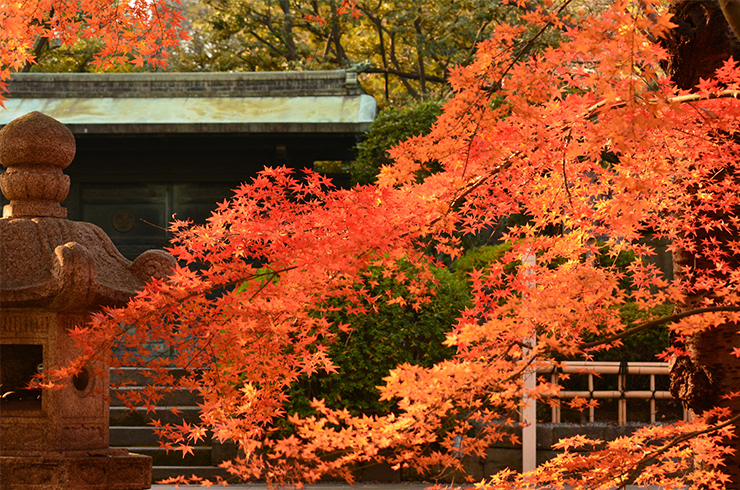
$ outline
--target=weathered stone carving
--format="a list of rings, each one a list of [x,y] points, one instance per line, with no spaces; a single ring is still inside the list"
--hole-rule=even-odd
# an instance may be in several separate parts
[[[75,357],[74,345],[67,334],[68,329],[89,320],[90,313],[101,307],[123,304],[152,277],[163,278],[175,264],[174,258],[161,251],[148,251],[132,263],[121,255],[104,232],[92,224],[66,220],[66,209],[60,206],[69,189],[69,177],[61,173],[74,159],[75,141],[70,131],[56,120],[34,111],[13,121],[0,130],[0,163],[8,169],[0,178],[0,189],[10,201],[4,208],[0,224],[0,380],[0,477],[3,489],[141,489],[151,487],[151,458],[108,448],[108,378],[104,375],[95,377],[92,371],[107,373],[104,365],[82,372],[69,387],[47,392],[29,389],[27,383],[37,370],[61,366]]]

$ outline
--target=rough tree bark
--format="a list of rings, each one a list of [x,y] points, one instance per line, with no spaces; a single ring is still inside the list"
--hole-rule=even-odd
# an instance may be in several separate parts
[[[666,71],[681,88],[690,89],[698,83],[700,78],[708,79],[729,58],[740,59],[740,42],[729,27],[717,0],[674,0],[671,10],[674,15],[673,22],[678,25],[663,42],[673,57]],[[685,341],[687,356],[675,360],[671,373],[671,392],[697,414],[715,406],[726,406],[736,413],[740,411],[740,400],[726,400],[721,395],[740,390],[740,359],[731,354],[733,347],[740,347],[740,325],[731,322],[694,336]],[[714,270],[715,263],[689,251],[681,250],[674,253],[674,275],[689,282],[690,278],[684,273],[685,267]],[[729,474],[732,480],[727,489],[740,489],[740,430],[736,429],[737,437],[728,442],[735,450],[735,455],[727,458],[723,470]],[[677,312],[698,308],[712,292],[702,292],[688,296],[685,303],[677,306]],[[734,233],[722,233],[713,230],[697,237],[699,244],[703,238],[715,237],[725,244],[736,237]],[[732,269],[740,268],[740,256],[734,255],[729,247],[725,247],[729,264]]]

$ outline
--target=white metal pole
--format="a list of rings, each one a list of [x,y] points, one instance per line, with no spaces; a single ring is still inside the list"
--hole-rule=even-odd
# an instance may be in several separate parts
[[[536,389],[536,367],[532,366],[524,372],[523,383],[524,392],[522,400],[522,426],[523,472],[533,471],[537,467],[536,456],[537,447],[536,442],[536,399],[528,397],[528,393]],[[530,252],[522,256],[522,263],[525,268],[525,273],[528,277],[534,274],[533,268],[536,264],[536,256]],[[535,336],[523,340],[525,344],[533,348],[536,342]],[[527,280],[527,287],[533,289],[536,284],[534,279]],[[524,349],[523,357],[526,361],[529,353],[529,349]]]

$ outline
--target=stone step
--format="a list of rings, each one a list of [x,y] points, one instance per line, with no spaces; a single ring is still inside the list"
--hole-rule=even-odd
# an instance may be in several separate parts
[[[184,390],[176,390],[165,395],[153,412],[147,412],[146,408],[138,407],[132,412],[116,395],[116,391],[124,391],[142,390],[149,380],[146,369],[136,368],[122,368],[117,370],[111,369],[111,384],[126,382],[127,386],[111,389],[110,412],[110,447],[125,447],[131,452],[151,456],[153,460],[153,482],[182,475],[213,479],[217,476],[239,483],[224,470],[216,465],[237,455],[234,444],[221,444],[208,437],[193,447],[193,453],[183,457],[182,452],[174,450],[167,451],[159,447],[159,441],[150,422],[157,420],[163,423],[197,423],[199,419],[200,409],[197,405],[203,399],[195,393]],[[173,370],[173,376],[182,376],[186,372]],[[170,410],[174,405],[181,413],[175,414]]]
[[[152,470],[152,480],[156,482],[169,478],[180,476],[189,476],[194,475],[203,478],[213,478],[219,476],[235,483],[240,483],[231,476],[222,468],[211,466],[193,466],[189,467],[171,466],[154,466]]]
[[[134,386],[142,386],[148,384],[151,380],[148,374],[151,371],[146,368],[132,367],[123,367],[119,368],[110,368],[110,381],[113,386],[123,383]],[[178,378],[183,376],[189,374],[186,370],[172,368],[170,371],[173,377]]]
[[[159,447],[159,440],[154,432],[153,427],[118,427],[112,426],[109,431],[110,439],[109,443],[111,447]],[[211,442],[210,436],[200,441],[195,446],[210,446]]]
[[[198,403],[202,403],[202,397],[196,393],[182,389],[177,389],[167,393],[163,393],[163,398],[156,403],[159,407],[187,406],[197,406]],[[144,389],[143,387],[136,386],[124,387],[115,389],[111,389],[110,398],[110,407],[121,407],[125,406],[122,400],[117,396],[117,392],[124,393],[134,391],[140,391]]]
[[[144,447],[127,447],[129,452],[148,456],[152,457],[153,466],[191,467],[192,466],[212,466],[211,450],[211,446],[192,447],[192,453],[188,453],[184,455],[182,451],[176,450],[167,450],[162,448]]]
[[[184,422],[191,423],[197,423],[200,419],[200,407],[184,406],[176,407],[179,412],[178,414],[174,414],[171,409],[173,407],[155,407],[155,412],[150,412],[148,414],[146,409],[140,407],[133,411],[126,407],[118,406],[112,406],[110,409],[110,426],[124,427],[127,426],[148,426],[152,420],[158,420],[163,424],[171,423],[180,424]]]

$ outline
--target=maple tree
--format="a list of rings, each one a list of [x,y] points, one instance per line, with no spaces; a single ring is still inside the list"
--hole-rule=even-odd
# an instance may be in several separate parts
[[[164,66],[168,51],[186,37],[180,30],[182,15],[176,4],[166,0],[115,2],[100,0],[83,0],[73,3],[56,0],[33,0],[20,2],[3,2],[0,8],[0,103],[11,72],[18,71],[34,63],[40,50],[52,40],[63,46],[70,46],[80,40],[91,42],[100,47],[91,64],[104,69],[120,63],[132,63],[138,67],[147,63],[153,66]]]
[[[708,348],[738,358],[739,280],[740,184],[735,163],[740,155],[740,67],[732,58],[696,86],[680,87],[660,68],[670,56],[658,42],[675,27],[662,2],[617,0],[603,12],[564,16],[565,3],[532,11],[525,15],[528,25],[498,25],[492,38],[479,44],[475,61],[449,75],[454,93],[429,135],[411,138],[392,150],[393,165],[383,168],[377,185],[335,190],[327,179],[308,170],[301,176],[286,168],[269,168],[244,185],[201,226],[175,221],[172,251],[182,263],[166,281],[154,281],[125,308],[107,310],[72,331],[84,354],[76,364],[56,374],[66,376],[92,356],[102,356],[114,365],[151,357],[148,346],[162,342],[174,347],[174,357],[149,359],[150,386],[130,393],[129,402],[153,410],[170,389],[197,390],[203,395],[201,424],[157,425],[166,446],[186,453],[211,428],[215,438],[235,440],[242,453],[225,467],[238,476],[281,482],[316,481],[326,474],[352,480],[351,465],[378,460],[424,472],[461,471],[460,454],[482,455],[493,442],[510,437],[523,395],[545,401],[560,388],[542,380],[533,392],[523,387],[522,373],[557,356],[590,357],[636,331],[666,324],[677,341],[663,356],[672,359],[691,359],[706,346],[691,342],[706,332],[724,331],[724,342]],[[430,367],[402,365],[388,373],[380,399],[396,402],[392,413],[361,417],[314,400],[315,415],[285,414],[288,388],[302,375],[335,370],[326,348],[335,331],[348,332],[352,326],[327,322],[340,297],[347,315],[368,311],[381,302],[425,308],[434,255],[460,256],[462,236],[494,227],[513,214],[527,216],[527,222],[509,226],[503,237],[512,245],[500,261],[470,273],[474,305],[463,310],[445,341],[457,354]],[[485,488],[531,488],[532,484],[606,489],[631,484],[659,484],[666,488],[740,488],[737,459],[738,385],[728,373],[690,422],[647,427],[611,442],[578,436],[556,443],[561,453],[526,476],[505,470],[482,483]],[[680,262],[672,280],[647,260],[655,251],[642,239],[647,233],[669,241]],[[412,293],[408,298],[356,286],[370,278],[370,268],[379,268]],[[561,43],[525,58],[522,47],[550,29],[561,31]],[[647,317],[643,323],[626,327],[618,310],[629,302]],[[613,258],[630,255],[630,263],[619,267],[595,260],[599,239]],[[443,169],[418,182],[416,176],[431,163]],[[272,429],[279,418],[293,425],[289,436]],[[709,381],[719,381],[723,373],[712,366],[702,369]],[[661,317],[655,313],[667,304],[676,305],[676,313]],[[120,359],[111,355],[111,345],[130,347]],[[405,274],[401,262],[417,266],[416,275]],[[522,265],[521,257],[536,255],[536,265]],[[186,373],[175,378],[173,365]]]

